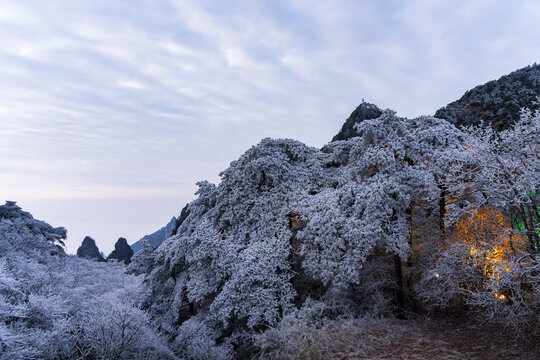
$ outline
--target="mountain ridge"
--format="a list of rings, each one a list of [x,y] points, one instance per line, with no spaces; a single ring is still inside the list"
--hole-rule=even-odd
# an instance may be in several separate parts
[[[134,243],[130,245],[132,250],[134,254],[138,252],[142,247],[143,242],[146,241],[150,245],[154,247],[158,246],[167,238],[172,235],[177,219],[174,215],[169,222],[164,226],[158,230],[153,233],[144,236],[140,239]]]
[[[459,127],[478,123],[482,121],[489,124],[497,131],[508,129],[519,119],[523,108],[533,111],[540,109],[538,98],[540,94],[540,65],[536,63],[514,71],[497,79],[475,87],[465,92],[461,98],[452,102],[435,112],[435,117],[444,119]]]

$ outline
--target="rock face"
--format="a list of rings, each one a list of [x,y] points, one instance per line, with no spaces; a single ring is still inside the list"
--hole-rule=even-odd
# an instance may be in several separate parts
[[[435,117],[445,119],[458,127],[477,123],[482,120],[487,123],[491,124],[495,130],[505,130],[519,119],[521,109],[525,108],[538,111],[540,104],[536,101],[540,95],[540,65],[535,64],[513,72],[498,79],[476,87],[466,92],[459,100],[455,101],[440,109],[435,113]]]
[[[134,253],[136,253],[142,248],[142,243],[145,241],[154,248],[158,247],[161,243],[173,234],[173,230],[175,229],[175,225],[177,221],[177,217],[173,217],[168,224],[163,227],[150,235],[146,235],[135,243],[130,246]]]
[[[99,261],[105,261],[105,260],[99,251],[99,250],[96,245],[94,239],[88,236],[86,236],[77,251],[77,256],[81,257],[82,258],[91,258],[96,259]]]
[[[346,120],[338,134],[333,137],[332,141],[345,140],[349,139],[358,135],[354,129],[354,125],[364,120],[373,119],[380,117],[383,113],[382,110],[375,105],[367,102],[362,102],[351,114],[347,120]]]
[[[181,211],[180,216],[176,219],[174,227],[171,232],[170,236],[175,235],[177,231],[180,226],[185,220],[189,214],[190,213],[189,208],[187,203]]]
[[[123,261],[125,264],[129,264],[134,253],[132,249],[128,244],[126,239],[122,237],[121,236],[115,244],[115,248],[107,258],[107,260],[110,259],[115,259],[119,261]]]

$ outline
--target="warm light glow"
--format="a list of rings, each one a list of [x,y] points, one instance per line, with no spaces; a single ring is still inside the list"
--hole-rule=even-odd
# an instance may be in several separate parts
[[[469,252],[471,262],[481,267],[484,275],[496,279],[500,279],[501,272],[508,268],[507,263],[508,257],[511,251],[509,232],[507,230],[511,228],[509,221],[503,216],[502,212],[494,208],[484,206],[476,211],[474,214],[469,214],[463,217],[456,226],[455,237],[459,242],[470,245]]]
[[[436,276],[434,277],[438,279],[440,276],[437,272],[434,276]]]
[[[464,215],[453,229],[453,237],[456,242],[467,245],[467,253],[465,261],[477,269],[480,276],[473,281],[462,283],[462,286],[471,290],[482,289],[487,285],[494,286],[494,298],[506,302],[507,296],[499,292],[499,281],[505,274],[512,271],[509,262],[515,248],[521,248],[525,239],[517,235],[512,235],[510,220],[499,210],[486,205],[475,211]]]

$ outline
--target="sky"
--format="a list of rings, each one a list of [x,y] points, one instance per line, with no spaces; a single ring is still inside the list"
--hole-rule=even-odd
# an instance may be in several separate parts
[[[106,256],[121,235],[131,243],[165,225],[186,203],[194,199],[198,180],[220,181],[219,173],[241,154],[265,137],[296,139],[318,148],[329,141],[362,99],[407,117],[432,114],[439,108],[461,97],[464,91],[540,60],[540,1],[433,0],[329,1],[286,0],[184,1],[146,0],[40,1],[0,1],[0,200],[14,200],[34,217],[68,229],[67,250],[73,254],[86,234],[93,237]]]

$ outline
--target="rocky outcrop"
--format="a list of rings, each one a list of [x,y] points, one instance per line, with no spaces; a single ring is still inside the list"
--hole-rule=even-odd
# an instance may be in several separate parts
[[[534,64],[501,77],[501,78],[476,87],[466,92],[459,100],[455,101],[440,109],[435,113],[435,117],[444,119],[459,127],[478,123],[482,121],[489,124],[496,130],[503,130],[508,128],[520,118],[520,113],[522,108],[533,110],[538,110],[540,106],[537,99],[540,95],[540,65]]]
[[[115,244],[115,248],[107,258],[107,260],[114,259],[119,261],[123,261],[125,264],[129,264],[134,253],[132,249],[128,244],[126,239],[121,236]]]
[[[347,120],[346,120],[338,134],[333,137],[332,141],[345,140],[349,139],[353,137],[358,136],[353,126],[364,120],[374,119],[379,117],[383,114],[382,110],[375,105],[367,102],[362,102],[351,114]]]
[[[98,248],[95,243],[94,239],[88,236],[86,236],[77,251],[77,256],[83,258],[90,258],[95,259],[98,261],[105,261]]]
[[[190,213],[189,208],[187,203],[181,211],[180,215],[176,220],[175,225],[172,231],[171,236],[176,234],[178,230],[178,229],[185,220],[189,214]]]

